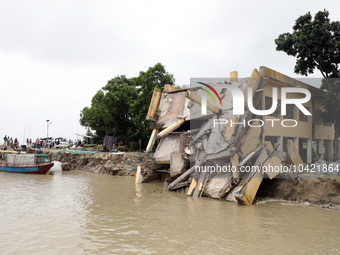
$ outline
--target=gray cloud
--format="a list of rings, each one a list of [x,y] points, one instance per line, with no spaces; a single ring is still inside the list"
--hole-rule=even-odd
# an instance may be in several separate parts
[[[2,92],[0,103],[1,110],[7,114],[6,125],[0,125],[0,133],[19,137],[23,136],[23,129],[32,123],[31,136],[45,136],[45,119],[52,119],[51,135],[75,138],[74,133],[85,131],[79,124],[79,114],[82,108],[89,105],[92,97],[107,81],[117,75],[137,76],[139,72],[159,62],[166,66],[166,70],[174,75],[178,84],[189,84],[191,77],[228,77],[230,71],[239,71],[239,77],[248,77],[254,68],[265,65],[292,77],[299,77],[293,73],[295,59],[275,50],[274,39],[281,33],[290,31],[296,18],[309,11],[314,13],[325,8],[329,10],[332,21],[339,18],[340,3],[336,1],[311,2],[307,1],[177,1],[1,1],[0,8],[0,81]],[[312,77],[321,77],[317,71]]]

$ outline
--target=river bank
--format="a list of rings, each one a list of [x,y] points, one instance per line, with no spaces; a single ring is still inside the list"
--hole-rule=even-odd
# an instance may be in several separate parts
[[[68,152],[64,151],[60,151],[52,154],[52,160],[61,162],[63,171],[76,170],[84,171],[99,174],[103,174],[123,176],[135,176],[137,166],[141,164],[144,154],[136,152],[118,153],[108,153],[82,152],[72,151]]]
[[[257,200],[283,199],[288,201],[307,202],[313,204],[321,205],[327,208],[340,209],[337,205],[340,205],[340,178],[334,177],[316,175],[303,178],[285,178],[263,179],[256,196]],[[135,177],[137,166],[141,164],[143,160],[144,154],[136,152],[118,153],[82,153],[61,151],[53,154],[52,160],[61,162],[64,171],[73,169],[83,171],[99,174],[103,174],[123,176],[130,176]]]

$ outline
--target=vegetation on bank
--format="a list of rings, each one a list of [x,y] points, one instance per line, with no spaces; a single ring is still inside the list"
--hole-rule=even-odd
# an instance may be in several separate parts
[[[321,87],[327,93],[323,102],[324,110],[322,116],[325,122],[331,122],[334,126],[333,161],[338,160],[338,155],[340,131],[340,53],[340,21],[335,21],[331,22],[329,18],[329,12],[325,10],[316,13],[313,20],[310,13],[301,16],[297,19],[293,28],[293,32],[280,34],[275,41],[277,51],[282,51],[289,55],[297,58],[294,72],[306,76],[313,73],[315,69],[319,70],[324,78]]]
[[[137,141],[140,139],[145,142],[150,135],[149,123],[145,120],[154,88],[162,90],[166,84],[174,84],[175,80],[172,74],[168,73],[165,68],[161,63],[157,63],[154,67],[150,67],[146,72],[141,71],[137,77],[128,78],[124,75],[119,75],[112,79],[93,96],[91,103],[91,107],[84,107],[80,114],[80,124],[96,132],[93,135],[89,130],[87,134],[95,136],[95,143],[102,144],[104,136],[111,136],[120,137],[127,141]]]

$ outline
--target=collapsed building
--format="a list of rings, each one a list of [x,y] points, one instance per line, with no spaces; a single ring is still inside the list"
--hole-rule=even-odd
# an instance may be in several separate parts
[[[280,89],[290,87],[309,89],[312,96],[312,102],[307,102],[303,105],[309,110],[315,105],[321,107],[320,101],[323,97],[323,91],[288,77],[266,67],[254,70],[249,78],[238,79],[237,72],[232,72],[229,80],[203,83],[197,80],[191,88],[181,89],[166,84],[163,93],[155,87],[146,120],[150,121],[150,127],[153,131],[149,141],[143,163],[137,170],[136,182],[148,182],[158,179],[163,178],[167,184],[167,189],[171,191],[185,189],[188,196],[198,197],[203,196],[237,202],[241,204],[252,204],[263,178],[273,178],[289,169],[291,173],[292,166],[298,167],[310,162],[312,157],[310,148],[304,160],[300,155],[305,148],[293,134],[300,135],[299,139],[308,139],[309,147],[317,129],[313,125],[311,138],[303,138],[305,134],[309,135],[310,129],[306,128],[305,121],[302,115],[294,105],[287,105],[287,112],[285,116],[280,115],[282,94],[274,94]],[[256,115],[256,110],[269,110],[274,109],[268,116]],[[302,98],[300,93],[291,93],[291,98]],[[326,124],[323,133],[331,132]],[[157,142],[157,147],[154,154],[150,154]],[[244,96],[234,96],[241,91]],[[311,121],[311,117],[307,117],[310,123],[316,124]]]

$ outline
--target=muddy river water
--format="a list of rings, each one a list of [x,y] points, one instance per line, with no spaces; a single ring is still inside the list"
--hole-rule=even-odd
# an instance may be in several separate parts
[[[56,166],[54,175],[31,175],[13,174],[0,172],[0,254],[242,254],[340,254],[340,211],[322,209],[317,206],[292,205],[282,202],[273,202],[249,206],[240,206],[235,203],[223,202],[206,198],[195,199],[182,193],[170,192],[165,191],[162,183],[135,185],[133,177],[120,177],[88,173],[79,171],[63,172]]]

